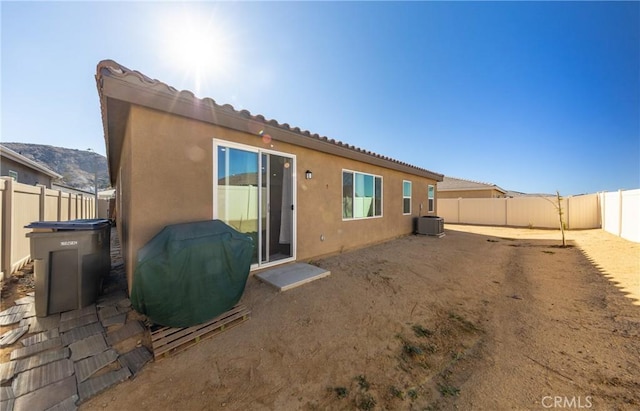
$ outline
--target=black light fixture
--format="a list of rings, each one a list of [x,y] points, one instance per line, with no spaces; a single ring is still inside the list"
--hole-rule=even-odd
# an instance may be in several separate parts
[[[308,170],[306,170],[305,174],[305,178],[308,180],[312,179],[313,173],[312,175],[312,171]]]

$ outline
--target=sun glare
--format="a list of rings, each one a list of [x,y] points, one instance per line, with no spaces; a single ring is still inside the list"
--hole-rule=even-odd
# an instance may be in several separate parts
[[[176,69],[181,71],[185,77],[194,78],[196,91],[199,92],[205,82],[225,81],[234,71],[237,59],[235,46],[232,34],[224,25],[214,19],[192,13],[184,13],[178,18],[173,16],[171,27],[166,30],[165,51],[171,65]]]

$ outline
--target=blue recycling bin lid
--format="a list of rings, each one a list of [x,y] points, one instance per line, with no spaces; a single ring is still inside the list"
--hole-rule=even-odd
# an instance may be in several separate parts
[[[106,219],[76,219],[78,220],[62,221],[40,221],[32,222],[24,228],[39,229],[51,229],[61,231],[65,230],[67,231],[98,230],[110,225],[110,220]]]

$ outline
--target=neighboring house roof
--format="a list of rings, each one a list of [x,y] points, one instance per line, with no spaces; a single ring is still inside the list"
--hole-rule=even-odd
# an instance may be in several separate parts
[[[100,98],[108,154],[111,179],[114,185],[119,159],[119,153],[122,142],[108,137],[123,136],[130,103],[134,104],[258,135],[267,134],[273,139],[331,154],[353,159],[408,173],[442,181],[443,175],[332,139],[309,132],[272,119],[268,120],[262,115],[254,115],[246,110],[237,110],[229,104],[220,105],[210,98],[198,99],[191,91],[180,91],[164,83],[127,68],[111,60],[105,60],[98,63],[96,76],[97,86]]]
[[[25,166],[47,175],[54,179],[61,179],[63,176],[51,170],[45,166],[22,155],[0,144],[0,154],[4,157],[12,160]]]
[[[551,194],[541,193],[526,193],[508,190],[506,194],[507,197],[555,197],[556,195],[555,193]]]
[[[449,177],[444,177],[443,180],[437,183],[437,191],[463,191],[486,190],[495,190],[500,192],[506,195],[506,191],[494,184],[474,181]]]
[[[98,193],[98,197],[101,198],[107,199],[110,198],[115,198],[115,189],[109,189],[107,190],[99,191]]]
[[[95,195],[95,193],[62,184],[56,183],[52,183],[52,188],[57,189],[60,191],[68,193],[76,194],[91,195],[91,196]]]

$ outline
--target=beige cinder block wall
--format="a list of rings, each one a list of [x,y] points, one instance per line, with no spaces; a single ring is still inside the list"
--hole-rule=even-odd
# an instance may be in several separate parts
[[[297,260],[303,260],[353,249],[411,233],[413,229],[413,219],[419,215],[427,215],[427,185],[437,183],[433,180],[345,158],[274,140],[266,142],[258,136],[138,106],[132,105],[129,113],[118,176],[119,195],[118,220],[129,285],[131,289],[137,251],[166,225],[212,218],[214,201],[213,184],[213,138],[296,155],[297,189]],[[383,218],[342,221],[342,169],[383,176]],[[402,180],[412,180],[412,215],[402,215]],[[306,169],[314,172],[311,180],[304,179]]]

